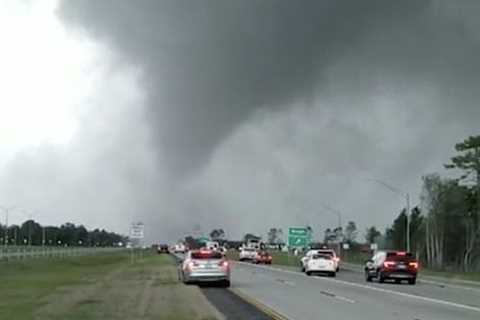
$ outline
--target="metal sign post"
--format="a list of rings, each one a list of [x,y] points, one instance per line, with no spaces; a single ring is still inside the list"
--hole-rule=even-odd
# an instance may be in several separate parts
[[[140,240],[144,238],[144,224],[141,222],[134,222],[131,224],[130,231],[130,239],[135,240],[136,244],[138,245],[140,244]],[[131,262],[133,265],[135,258],[135,253],[134,255],[135,245],[133,241],[132,240],[131,251]]]

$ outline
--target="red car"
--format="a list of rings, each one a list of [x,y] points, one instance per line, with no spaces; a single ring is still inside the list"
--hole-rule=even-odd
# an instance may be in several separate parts
[[[272,262],[272,257],[268,252],[264,251],[260,251],[255,255],[254,262],[257,264],[271,264]]]
[[[365,271],[365,275],[366,281],[370,282],[374,278],[378,279],[378,283],[382,283],[386,280],[393,279],[396,283],[400,283],[403,280],[407,280],[409,284],[415,284],[419,267],[419,263],[413,256],[411,253],[400,251],[378,251],[371,259],[366,262]]]

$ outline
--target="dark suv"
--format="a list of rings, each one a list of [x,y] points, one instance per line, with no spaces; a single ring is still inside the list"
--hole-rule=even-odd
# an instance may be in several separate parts
[[[366,262],[365,269],[365,277],[368,282],[372,281],[372,278],[377,278],[379,283],[383,283],[386,279],[393,279],[396,283],[400,283],[403,280],[407,280],[410,285],[415,284],[419,266],[418,261],[414,259],[411,253],[400,251],[378,251],[371,259]]]
[[[160,254],[164,253],[167,254],[169,253],[169,249],[168,245],[164,244],[162,244],[158,246],[157,252]]]

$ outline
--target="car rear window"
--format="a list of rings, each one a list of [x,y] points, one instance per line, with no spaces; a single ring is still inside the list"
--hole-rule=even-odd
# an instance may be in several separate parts
[[[317,254],[313,256],[313,259],[321,259],[330,260],[332,259],[332,255],[330,254]]]
[[[333,252],[331,251],[318,251],[318,254],[325,255],[327,255],[331,257],[333,256]]]
[[[207,251],[209,252],[192,252],[191,256],[193,260],[194,259],[200,260],[215,259],[222,259],[222,257],[221,253],[212,251]]]
[[[412,253],[402,252],[388,252],[387,254],[387,258],[388,260],[397,261],[408,261],[413,260],[413,257]]]

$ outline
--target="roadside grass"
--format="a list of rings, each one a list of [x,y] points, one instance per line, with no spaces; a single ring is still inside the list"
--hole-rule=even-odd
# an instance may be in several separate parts
[[[108,272],[112,266],[124,261],[129,257],[122,253],[111,254],[98,256],[75,257],[63,259],[43,259],[35,260],[31,259],[22,261],[8,262],[1,263],[0,282],[0,317],[6,319],[32,319],[33,313],[44,304],[43,298],[52,293],[58,288],[62,286],[79,284],[83,282],[88,282],[89,278],[98,277]]]
[[[422,268],[421,273],[427,276],[446,278],[452,280],[459,280],[476,281],[480,283],[480,272],[459,272],[439,271],[427,269],[423,269]]]
[[[137,256],[134,263],[131,263],[129,252],[121,253],[47,260],[29,260],[0,264],[0,319],[31,320],[77,320],[121,319],[200,320],[215,319],[215,311],[197,287],[184,285],[178,282],[175,262],[171,256],[147,254]]]

